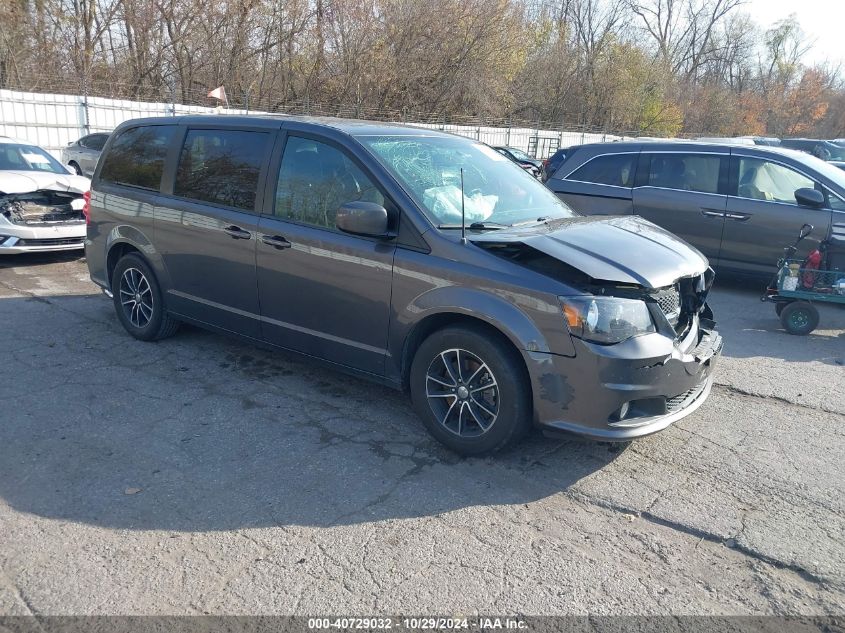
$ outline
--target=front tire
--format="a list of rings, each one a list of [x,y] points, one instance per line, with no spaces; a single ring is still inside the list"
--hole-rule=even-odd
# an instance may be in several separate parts
[[[501,334],[486,328],[471,326],[451,326],[433,333],[420,345],[413,359],[410,374],[410,389],[413,406],[430,433],[448,448],[462,455],[476,455],[497,451],[522,439],[531,428],[532,412],[530,383],[522,360],[517,352]]]
[[[819,322],[819,314],[817,309],[811,303],[804,301],[795,301],[785,306],[780,314],[780,319],[783,326],[787,332],[793,335],[806,335],[815,330]]]
[[[171,336],[177,331],[179,323],[166,312],[159,284],[153,272],[146,262],[138,254],[130,253],[120,259],[114,269],[111,285],[115,310],[120,321],[128,333],[137,339],[145,341],[155,341]]]
[[[80,176],[84,175],[80,167],[75,161],[71,161],[68,165],[70,167],[75,171],[76,175]]]

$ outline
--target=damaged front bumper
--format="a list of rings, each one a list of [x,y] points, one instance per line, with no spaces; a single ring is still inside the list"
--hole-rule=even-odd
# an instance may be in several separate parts
[[[10,225],[0,220],[0,255],[33,252],[44,252],[83,249],[86,230],[86,226],[84,222],[68,225],[36,227],[21,227]]]
[[[546,432],[565,431],[605,440],[627,440],[657,432],[695,411],[709,395],[713,380],[713,370],[722,351],[722,338],[715,330],[711,321],[696,317],[682,340],[676,341],[658,333],[639,336],[615,345],[599,345],[572,338],[577,351],[574,358],[547,353],[523,352],[533,386],[536,423]]]
[[[35,192],[0,196],[0,255],[7,254],[72,250],[84,248],[84,241],[86,234],[86,225],[82,207],[84,203],[81,193],[40,190]]]

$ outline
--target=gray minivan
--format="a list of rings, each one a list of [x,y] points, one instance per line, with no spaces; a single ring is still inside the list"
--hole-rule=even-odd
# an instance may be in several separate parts
[[[576,211],[587,215],[606,214],[639,215],[678,235],[696,247],[719,269],[770,276],[784,246],[790,244],[804,222],[815,227],[810,239],[802,243],[803,256],[829,235],[832,224],[845,222],[845,172],[808,154],[774,147],[678,142],[619,142],[576,146],[545,184]]]
[[[364,122],[284,117],[201,116],[133,120],[120,125],[106,145],[88,196],[86,254],[91,277],[112,298],[118,318],[132,337],[154,341],[174,334],[180,322],[187,322],[324,362],[330,366],[406,390],[430,433],[453,450],[467,454],[496,450],[520,438],[534,423],[548,431],[571,431],[602,439],[628,439],[656,432],[695,410],[707,397],[722,344],[705,301],[714,276],[701,253],[664,230],[638,218],[585,218],[576,214],[521,168],[483,143],[428,130]]]

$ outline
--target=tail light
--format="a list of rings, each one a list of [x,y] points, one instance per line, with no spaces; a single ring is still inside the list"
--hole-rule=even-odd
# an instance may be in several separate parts
[[[87,191],[83,193],[84,204],[82,210],[82,211],[86,221],[86,224],[90,224],[91,219],[90,214],[90,202],[91,192]]]
[[[549,158],[542,160],[543,167],[547,167],[549,163]]]

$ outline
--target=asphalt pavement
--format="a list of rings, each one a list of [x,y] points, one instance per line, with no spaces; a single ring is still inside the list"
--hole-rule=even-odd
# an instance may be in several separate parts
[[[823,306],[819,330],[806,337],[789,336],[781,328],[772,305],[759,302],[760,284],[719,279],[710,300],[726,343],[711,397],[697,412],[657,435],[621,445],[534,435],[516,448],[490,458],[461,459],[430,439],[403,394],[277,353],[186,326],[172,340],[138,343],[122,331],[109,301],[89,282],[84,260],[69,255],[40,255],[0,262],[0,614],[589,614],[843,614],[845,608],[845,309]]]

